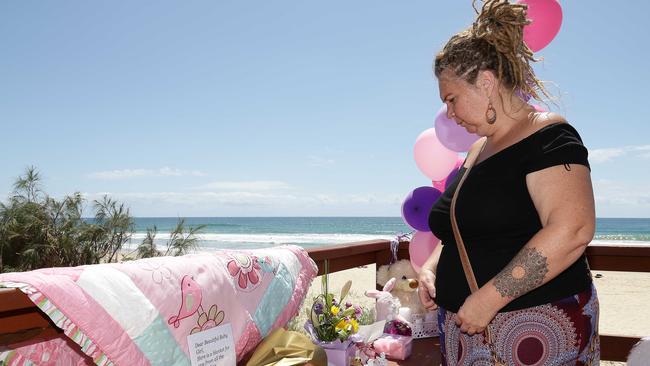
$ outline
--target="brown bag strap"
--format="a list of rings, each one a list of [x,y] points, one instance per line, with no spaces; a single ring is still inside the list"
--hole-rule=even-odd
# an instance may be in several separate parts
[[[472,268],[466,250],[464,243],[460,234],[456,218],[455,206],[459,192],[465,180],[468,176],[478,157],[485,147],[487,139],[483,143],[480,149],[476,149],[468,153],[467,160],[467,167],[454,193],[451,204],[450,212],[452,227],[456,241],[461,261],[469,287],[472,293],[476,292],[479,288]],[[490,349],[493,364],[497,366],[505,365],[505,364],[498,355],[496,351],[489,323],[485,330],[485,338]]]
[[[456,218],[456,210],[455,210],[457,198],[460,190],[465,180],[468,176],[478,157],[485,147],[487,140],[487,138],[483,143],[480,149],[475,149],[469,152],[467,158],[467,167],[454,193],[451,204],[450,213],[452,227],[457,245],[461,261],[465,274],[468,283],[471,291],[473,293],[478,290],[477,282],[466,251],[464,243],[460,234]]]

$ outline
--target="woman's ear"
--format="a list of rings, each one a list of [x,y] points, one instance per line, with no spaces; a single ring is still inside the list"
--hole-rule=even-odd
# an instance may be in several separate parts
[[[481,70],[477,76],[476,85],[481,91],[485,96],[490,97],[493,93],[495,87],[497,83],[496,75],[490,70]]]

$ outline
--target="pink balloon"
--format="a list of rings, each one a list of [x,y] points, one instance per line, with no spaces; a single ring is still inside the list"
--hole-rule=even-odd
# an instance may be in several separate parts
[[[554,0],[520,0],[517,2],[528,5],[527,18],[531,20],[530,24],[524,27],[523,34],[524,41],[533,52],[537,52],[544,48],[552,41],[559,31],[562,23],[562,10],[558,1]]]
[[[416,140],[414,148],[414,156],[416,164],[423,174],[432,180],[438,181],[445,178],[452,170],[457,159],[458,154],[442,145],[438,139],[434,128],[430,128],[421,133]]]
[[[462,157],[458,157],[457,161],[454,167],[447,177],[445,177],[445,179],[438,181],[432,181],[432,186],[442,192],[444,192],[446,188],[447,184],[447,182],[451,179],[455,178],[456,174],[451,174],[453,173],[457,173],[460,168],[463,164],[464,162],[464,158]]]
[[[409,245],[409,254],[412,267],[419,273],[423,264],[429,257],[440,241],[432,232],[415,231]]]
[[[446,182],[446,178],[440,181],[432,181],[432,186],[443,193],[445,186]]]
[[[447,118],[447,108],[445,103],[443,105],[436,115],[434,124],[438,138],[439,138],[441,143],[450,150],[457,152],[463,152],[468,151],[471,146],[479,137],[478,135],[468,133],[464,128],[456,124],[454,120]]]
[[[538,105],[534,104],[535,105],[532,105],[534,109],[538,112],[546,112],[546,110],[542,107]]]

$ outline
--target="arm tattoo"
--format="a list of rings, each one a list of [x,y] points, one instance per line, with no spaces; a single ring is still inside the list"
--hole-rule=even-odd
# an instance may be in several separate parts
[[[541,285],[548,270],[547,258],[539,251],[534,248],[523,248],[513,259],[495,278],[494,284],[500,294],[504,297],[508,297],[516,298],[536,288]]]

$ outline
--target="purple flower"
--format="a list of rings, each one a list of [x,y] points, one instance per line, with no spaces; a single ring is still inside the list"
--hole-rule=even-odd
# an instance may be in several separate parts
[[[354,308],[355,309],[355,313],[357,316],[361,314],[362,313],[362,309],[359,305],[355,305]]]
[[[352,306],[352,302],[351,304],[348,300],[348,303],[347,301],[345,305],[346,307],[347,308],[353,307]]]
[[[320,314],[319,315],[323,313],[323,304],[321,303],[316,303],[314,306],[314,310],[316,314]]]
[[[334,297],[332,300],[332,304],[335,306],[339,303],[337,301]]]

